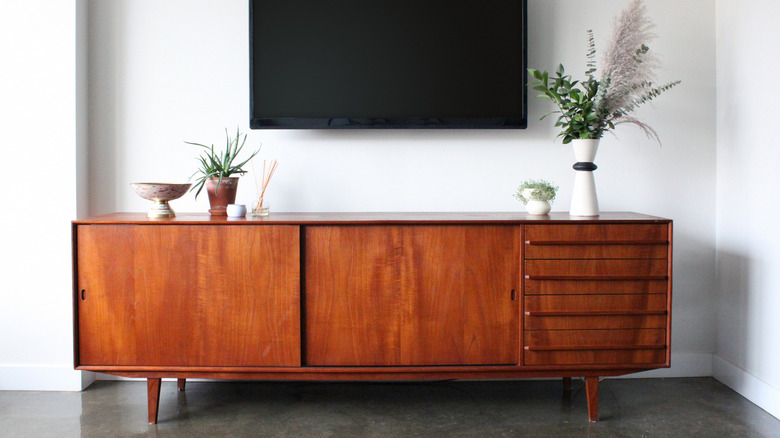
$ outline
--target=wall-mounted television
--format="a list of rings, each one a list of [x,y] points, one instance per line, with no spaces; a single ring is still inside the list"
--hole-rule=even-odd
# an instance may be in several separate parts
[[[527,123],[526,58],[526,0],[492,0],[470,1],[447,0],[250,0],[250,127],[255,129],[424,128],[525,128]]]

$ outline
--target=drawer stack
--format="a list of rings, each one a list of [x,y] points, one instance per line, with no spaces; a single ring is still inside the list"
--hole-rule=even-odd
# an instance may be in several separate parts
[[[647,365],[662,366],[668,363],[668,347],[670,276],[669,249],[670,224],[646,224],[552,225],[529,225],[525,227],[524,262],[524,343],[523,364],[530,366],[592,365],[619,366]]]

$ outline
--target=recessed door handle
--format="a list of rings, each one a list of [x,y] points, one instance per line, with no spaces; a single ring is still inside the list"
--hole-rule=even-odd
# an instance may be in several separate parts
[[[82,301],[85,301],[86,297],[85,299],[85,291],[83,288],[80,293],[80,297]]]

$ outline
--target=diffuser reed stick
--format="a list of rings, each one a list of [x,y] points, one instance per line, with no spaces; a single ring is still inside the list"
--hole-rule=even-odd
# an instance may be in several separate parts
[[[278,165],[278,161],[274,159],[269,163],[264,159],[263,166],[263,174],[260,187],[258,187],[258,191],[259,195],[258,200],[253,211],[262,212],[263,206],[264,195],[268,185]],[[257,185],[257,180],[255,179],[256,187]]]

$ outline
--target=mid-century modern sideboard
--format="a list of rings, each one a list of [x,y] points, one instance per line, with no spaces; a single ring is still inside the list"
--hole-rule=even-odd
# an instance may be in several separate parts
[[[634,213],[604,213],[594,218],[570,217],[566,212],[534,217],[521,213],[274,213],[267,217],[230,219],[188,213],[172,219],[147,219],[143,213],[119,213],[73,221],[75,369],[147,379],[149,423],[157,422],[161,378],[177,378],[181,390],[187,378],[309,380],[334,380],[562,377],[569,386],[573,377],[585,377],[589,420],[598,420],[598,378],[670,366],[672,254],[672,221]]]

